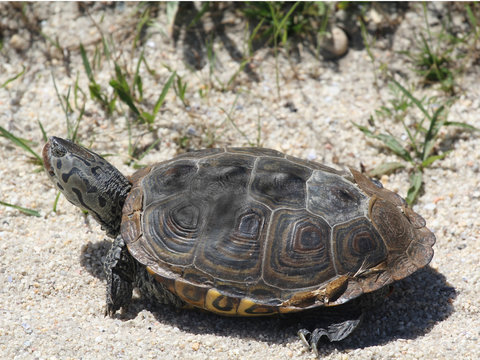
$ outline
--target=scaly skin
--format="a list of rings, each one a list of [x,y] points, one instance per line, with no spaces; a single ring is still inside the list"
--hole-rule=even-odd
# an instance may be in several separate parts
[[[142,294],[148,298],[153,304],[159,304],[172,305],[178,308],[185,306],[184,302],[170,292],[160,283],[155,280],[147,271],[145,267],[136,261],[130,254],[124,241],[120,235],[114,241],[105,259],[104,268],[107,280],[106,308],[105,315],[113,316],[120,309],[126,310],[131,301],[133,287],[139,288]]]

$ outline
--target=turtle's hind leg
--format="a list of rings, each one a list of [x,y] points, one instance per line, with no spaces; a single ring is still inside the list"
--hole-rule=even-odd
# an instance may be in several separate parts
[[[360,324],[363,317],[363,312],[357,318],[344,321],[340,322],[334,322],[329,325],[325,328],[316,328],[311,332],[306,329],[299,329],[298,334],[304,344],[310,348],[314,350],[315,354],[318,355],[318,343],[323,336],[331,342],[340,341],[344,339],[352,333]]]
[[[114,241],[111,248],[105,257],[104,268],[107,282],[106,295],[106,306],[105,315],[113,316],[117,310],[127,308],[131,301],[134,281],[135,277],[135,261],[129,253],[126,244],[120,235]]]

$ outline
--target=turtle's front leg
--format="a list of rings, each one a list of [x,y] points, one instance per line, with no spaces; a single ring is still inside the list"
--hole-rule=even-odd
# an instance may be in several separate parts
[[[106,295],[106,306],[105,315],[113,316],[117,310],[121,308],[126,309],[131,301],[133,288],[133,284],[135,277],[135,265],[134,260],[129,253],[126,245],[120,234],[114,241],[111,248],[105,257],[104,268],[107,282]]]

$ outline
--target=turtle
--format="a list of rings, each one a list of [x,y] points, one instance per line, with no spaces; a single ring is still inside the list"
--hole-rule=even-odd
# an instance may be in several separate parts
[[[68,201],[90,213],[113,240],[112,246],[105,258],[104,267],[107,282],[105,315],[113,316],[119,309],[123,314],[131,301],[133,287],[139,288],[141,294],[158,306],[169,305],[179,308],[195,308],[226,316],[254,316],[283,315],[344,304],[367,293],[373,294],[395,281],[404,278],[431,262],[435,236],[426,226],[425,220],[408,206],[403,198],[353,168],[338,169],[264,148],[213,148],[184,153],[172,159],[148,166],[127,177],[99,155],[66,139],[51,137],[42,150],[46,173]],[[341,341],[360,324],[361,316],[312,330],[300,329],[299,334],[302,340],[316,351],[319,340]]]

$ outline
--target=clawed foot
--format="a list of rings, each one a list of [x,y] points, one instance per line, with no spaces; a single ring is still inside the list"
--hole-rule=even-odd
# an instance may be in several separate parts
[[[330,342],[339,341],[343,340],[355,330],[359,325],[363,317],[363,313],[358,319],[349,320],[342,322],[329,325],[326,329],[322,328],[317,328],[311,332],[306,329],[301,329],[298,331],[298,335],[302,341],[308,348],[313,350],[318,357],[318,344],[321,338],[325,336]]]
[[[119,235],[114,241],[110,250],[105,258],[104,267],[107,283],[105,316],[113,317],[116,312],[121,309],[124,311],[131,301],[135,271],[135,266],[124,242]]]

